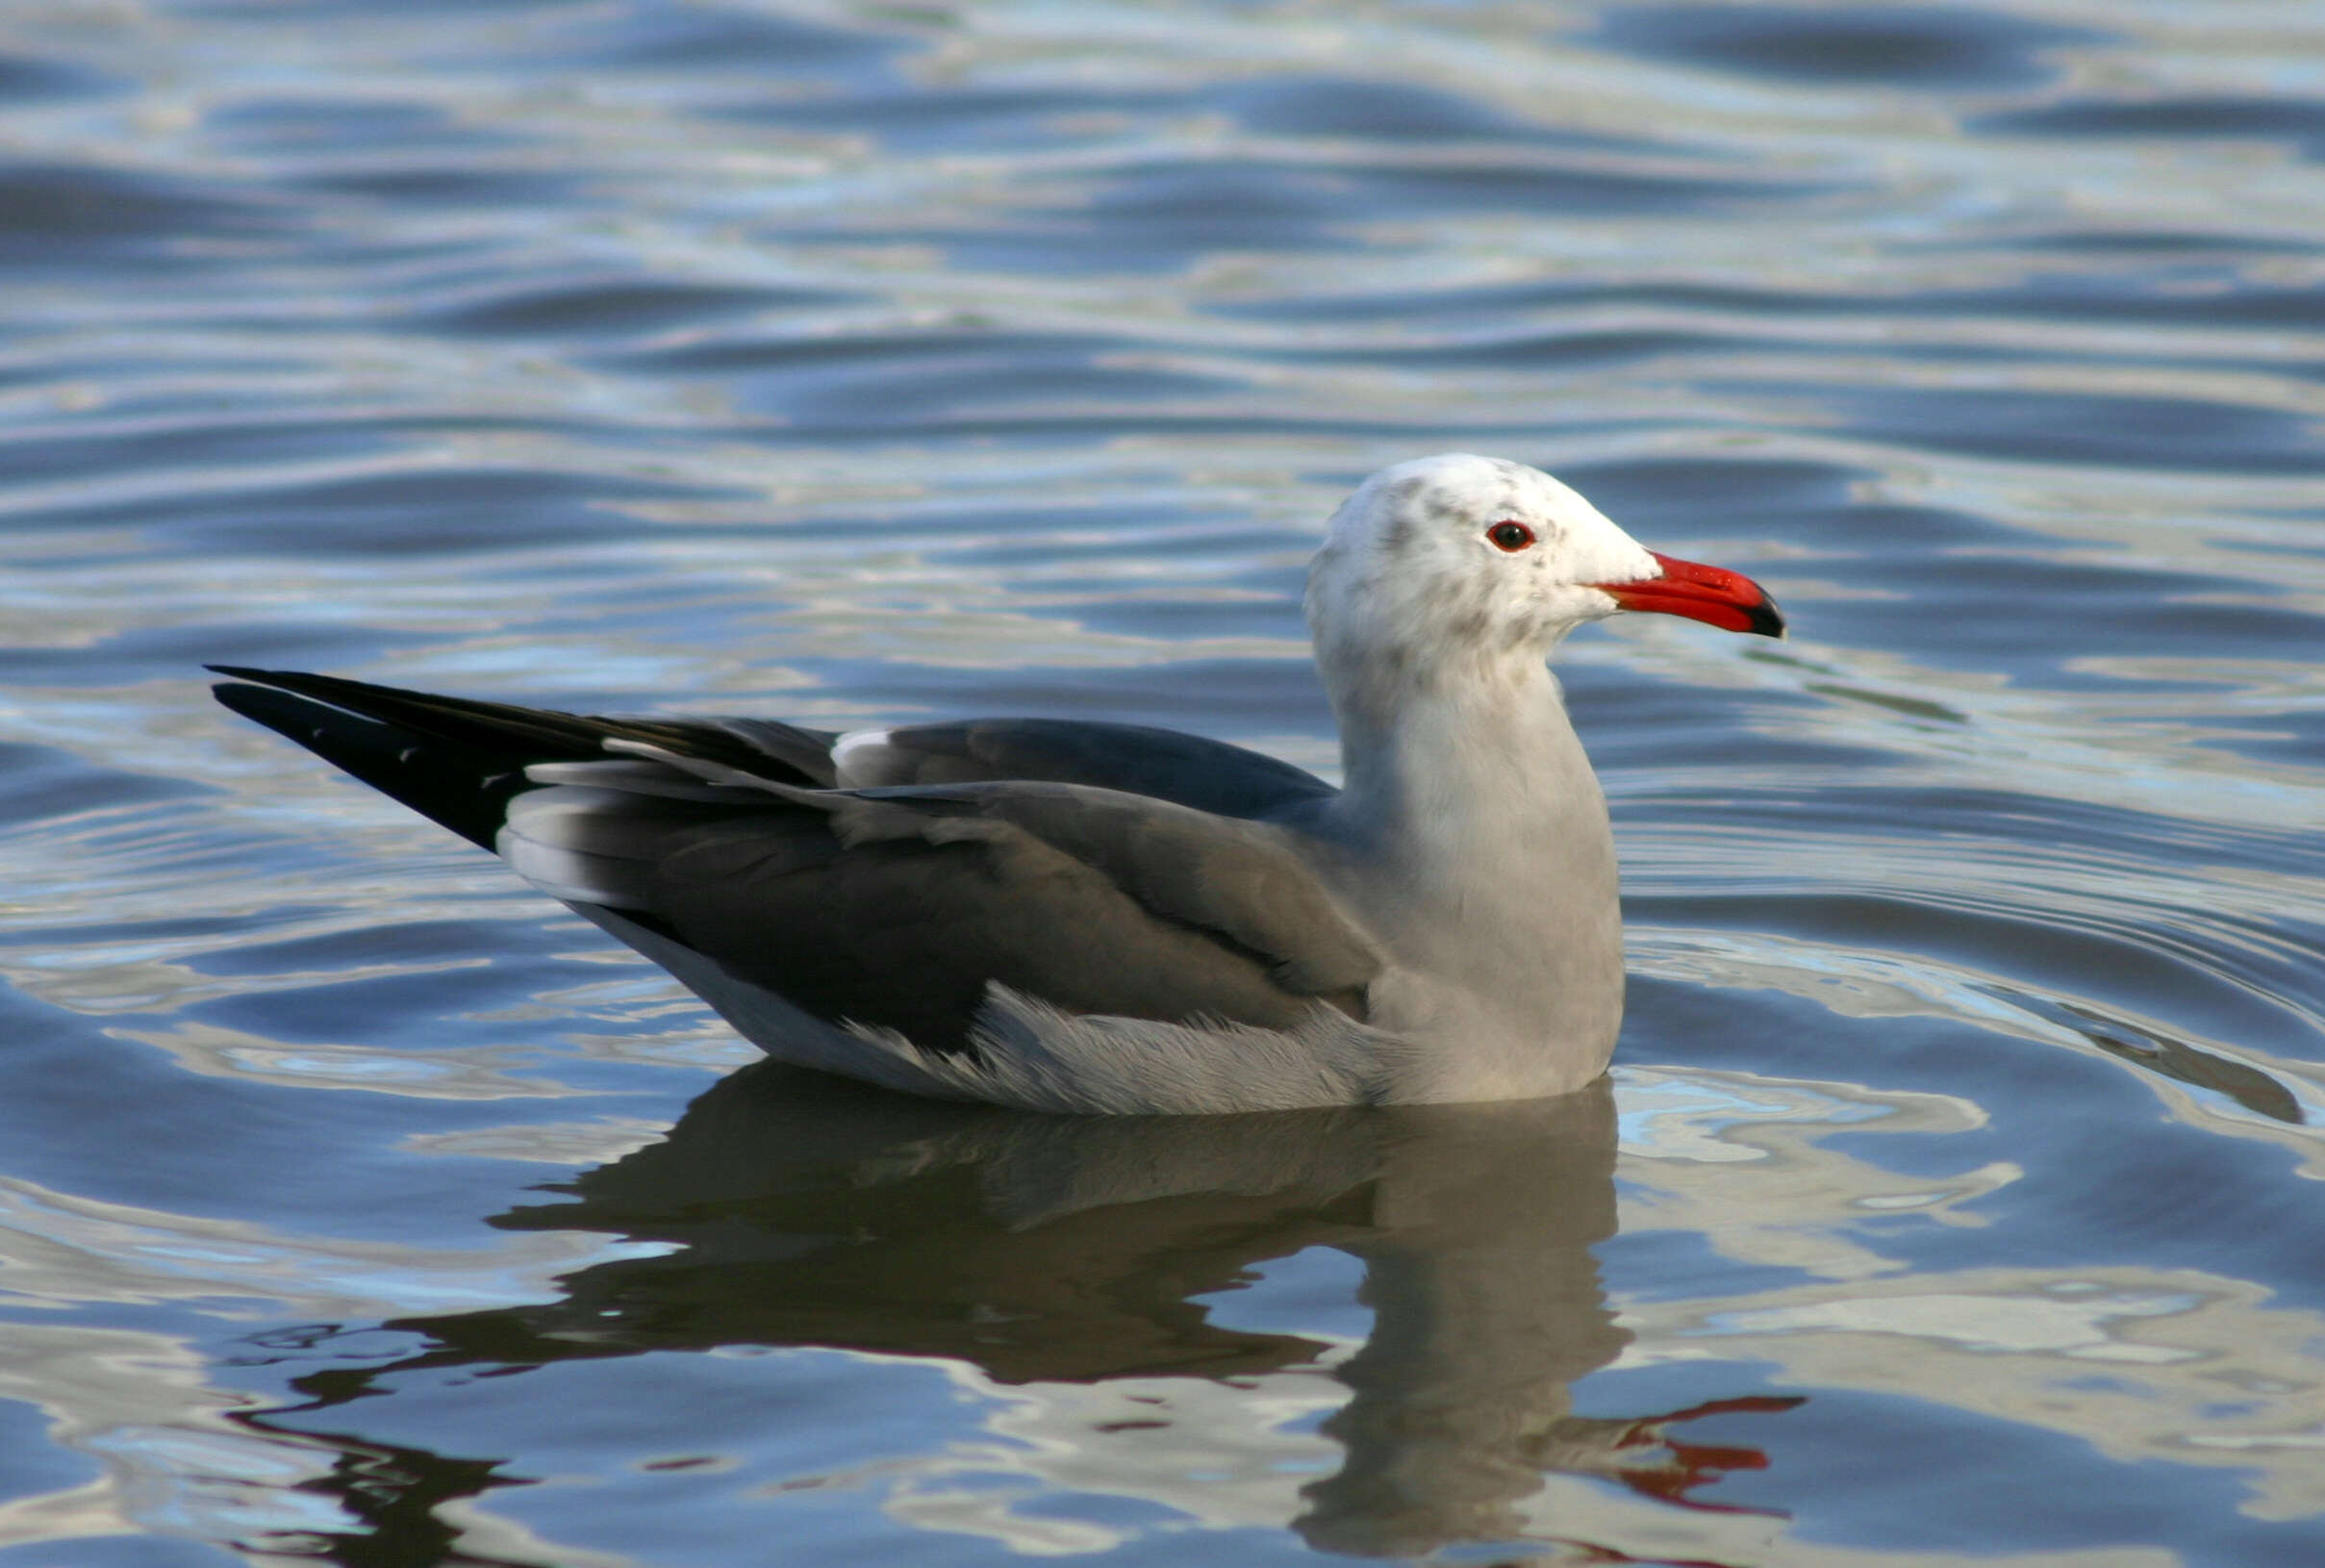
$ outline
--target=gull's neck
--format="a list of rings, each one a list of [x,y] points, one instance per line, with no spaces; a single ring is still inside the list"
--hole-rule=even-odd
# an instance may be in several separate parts
[[[1342,729],[1346,784],[1319,825],[1340,842],[1365,916],[1415,984],[1398,998],[1377,987],[1381,1024],[1458,1036],[1463,1051],[1436,1098],[1472,1099],[1563,1093],[1596,1076],[1611,1049],[1622,1012],[1623,972],[1616,859],[1603,794],[1566,714],[1560,690],[1537,647],[1457,668],[1325,658],[1324,672]]]
[[[1471,883],[1511,849],[1565,846],[1607,836],[1603,798],[1564,707],[1561,691],[1536,649],[1426,668],[1402,661],[1368,661],[1364,668],[1323,670],[1340,726],[1345,784],[1337,813],[1348,829],[1409,873],[1430,880],[1444,873]],[[1445,864],[1449,854],[1470,863]]]

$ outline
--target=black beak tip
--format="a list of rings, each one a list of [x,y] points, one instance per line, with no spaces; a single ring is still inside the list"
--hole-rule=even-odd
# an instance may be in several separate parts
[[[1748,633],[1781,640],[1786,636],[1786,620],[1772,599],[1763,594],[1759,601],[1748,610],[1749,623],[1746,629]]]

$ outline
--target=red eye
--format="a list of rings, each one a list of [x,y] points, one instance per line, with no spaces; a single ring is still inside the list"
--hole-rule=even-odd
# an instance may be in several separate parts
[[[1486,530],[1486,538],[1502,551],[1512,553],[1528,548],[1537,541],[1534,532],[1525,524],[1512,520],[1504,520],[1494,524]]]

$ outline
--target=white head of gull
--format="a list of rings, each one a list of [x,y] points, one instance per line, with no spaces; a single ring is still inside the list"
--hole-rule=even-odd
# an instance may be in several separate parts
[[[1337,512],[1311,571],[1306,604],[1320,670],[1342,731],[1345,787],[1230,745],[1142,726],[1052,720],[986,720],[831,733],[753,718],[598,718],[438,696],[317,675],[220,667],[219,699],[506,859],[521,876],[668,968],[771,1056],[914,1093],[1072,1113],[1222,1112],[1333,1104],[1486,1100],[1565,1094],[1604,1071],[1622,1017],[1623,971],[1614,850],[1604,799],[1544,661],[1576,625],[1629,610],[1677,614],[1735,631],[1782,636],[1782,617],[1748,578],[1651,553],[1556,479],[1513,462],[1458,454],[1406,462],[1368,478]]]

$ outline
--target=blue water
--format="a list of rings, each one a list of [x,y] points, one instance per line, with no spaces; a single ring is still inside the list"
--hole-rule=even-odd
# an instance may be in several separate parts
[[[1156,1564],[1389,1560],[2135,1568],[2325,1561],[2325,11],[2304,4],[917,5],[482,0],[374,5],[21,0],[0,23],[0,1564],[974,1564],[1032,1555]],[[1649,617],[1578,636],[1560,665],[1614,808],[1626,876],[1632,1002],[1610,1085],[1550,1104],[1106,1123],[937,1106],[770,1070],[673,983],[456,841],[209,702],[200,662],[289,667],[580,709],[756,712],[826,725],[993,712],[1106,717],[1195,728],[1328,771],[1336,759],[1298,614],[1301,568],[1338,496],[1374,467],[1453,448],[1549,467],[1654,547],[1751,572],[1793,619],[1782,645]]]

